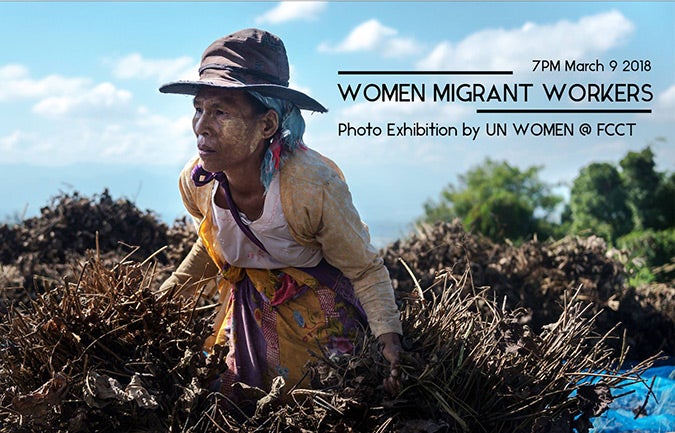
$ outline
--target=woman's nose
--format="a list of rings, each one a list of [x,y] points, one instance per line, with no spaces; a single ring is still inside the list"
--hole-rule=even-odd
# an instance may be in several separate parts
[[[193,123],[193,127],[195,134],[199,136],[199,135],[208,136],[209,133],[208,122],[205,115],[201,113],[201,115],[195,117]]]

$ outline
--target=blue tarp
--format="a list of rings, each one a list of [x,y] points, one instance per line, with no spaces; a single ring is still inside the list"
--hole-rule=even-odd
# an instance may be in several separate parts
[[[635,384],[613,392],[618,395],[633,390],[634,393],[617,399],[611,404],[610,409],[601,416],[592,419],[594,427],[590,432],[597,433],[664,433],[675,432],[675,364],[650,368],[642,376],[647,384],[651,384],[652,378],[655,378],[652,389],[654,395],[650,395],[645,411],[645,415],[635,419],[635,413],[643,404],[648,391],[647,386],[640,384]]]

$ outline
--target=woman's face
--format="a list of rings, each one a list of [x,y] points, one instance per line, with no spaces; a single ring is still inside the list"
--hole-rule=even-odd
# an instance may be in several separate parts
[[[256,162],[259,166],[265,147],[265,142],[275,131],[268,132],[270,128],[265,118],[270,114],[257,112],[249,94],[242,90],[209,88],[207,87],[200,90],[194,100],[195,111],[192,123],[194,132],[197,138],[197,145],[203,166],[207,170],[212,172],[223,171],[246,162]]]

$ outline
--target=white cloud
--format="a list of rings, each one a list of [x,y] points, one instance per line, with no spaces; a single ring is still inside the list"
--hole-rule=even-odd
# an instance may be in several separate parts
[[[21,144],[25,139],[25,133],[18,130],[16,130],[9,135],[5,137],[0,137],[0,150],[4,152],[11,152],[19,148]]]
[[[673,120],[675,120],[675,85],[674,84],[657,97],[657,106],[658,110],[657,114],[661,113],[665,114],[666,118]]]
[[[137,116],[127,123],[108,128],[100,132],[97,139],[102,143],[101,155],[103,159],[131,164],[159,165],[184,163],[194,152],[194,140],[191,128],[191,116],[184,116],[177,119],[173,119],[159,115],[153,115],[144,107],[140,107],[137,112]]]
[[[323,2],[307,1],[282,1],[277,6],[255,19],[256,24],[264,24],[268,23],[273,24],[297,20],[311,20],[316,19],[319,14],[326,8],[327,3]]]
[[[115,77],[124,79],[137,78],[148,78],[157,80],[158,82],[171,81],[186,79],[193,79],[197,78],[197,74],[198,66],[194,64],[194,60],[186,56],[173,59],[146,59],[137,52],[116,60],[108,61],[113,64],[112,72]]]
[[[664,105],[671,106],[675,108],[675,85],[672,85],[658,97],[659,102]]]
[[[396,35],[397,30],[385,26],[375,19],[372,19],[359,25],[348,35],[346,39],[335,48],[338,51],[365,51],[374,49],[388,38]]]
[[[190,116],[175,118],[149,114],[147,109],[139,108],[126,118],[111,122],[105,119],[82,122],[68,118],[61,119],[58,125],[43,124],[40,134],[29,133],[19,129],[4,137],[0,137],[0,148],[3,152],[3,163],[54,166],[82,163],[121,164],[150,166],[179,165],[185,162],[194,152],[194,138],[191,131]]]
[[[319,44],[319,51],[326,52],[346,52],[369,51],[377,51],[385,57],[399,57],[415,53],[420,50],[420,44],[412,38],[406,38],[398,37],[398,30],[385,26],[374,18],[359,25],[351,31],[349,35],[341,42],[336,45],[325,43]]]
[[[10,64],[0,68],[0,79],[4,81],[9,80],[15,80],[25,78],[28,74],[28,70],[22,65]]]
[[[634,30],[634,24],[618,11],[610,11],[604,13],[583,17],[575,22],[564,20],[551,24],[538,24],[529,22],[517,29],[487,29],[472,34],[457,43],[446,41],[439,43],[428,56],[419,62],[417,66],[421,69],[492,69],[497,70],[502,69],[528,71],[532,69],[532,59],[582,59],[608,50],[622,43]]]
[[[77,92],[71,95],[49,97],[42,100],[33,107],[33,112],[37,114],[54,117],[73,115],[81,117],[94,117],[104,114],[110,114],[115,111],[128,109],[128,104],[132,97],[129,91],[117,89],[113,84],[105,82],[89,89],[81,89]]]
[[[21,65],[15,65],[11,64],[0,67],[0,101],[11,101],[29,98],[40,98],[58,95],[64,95],[73,93],[78,91],[91,83],[91,80],[84,78],[68,78],[57,75],[50,75],[39,79],[35,79],[31,77],[28,69]]]
[[[0,131],[0,151],[3,163],[55,166],[77,163],[148,164],[152,165],[181,164],[195,151],[189,115],[179,118],[151,113],[148,109],[136,106],[131,92],[120,88],[109,82],[96,83],[87,78],[52,75],[40,78],[32,77],[28,69],[21,65],[0,65],[0,102],[11,101],[25,101],[33,105],[15,104],[18,111],[8,113],[8,122],[14,125],[14,130]],[[185,101],[175,101],[179,104]]]
[[[49,160],[58,153],[49,142],[49,140],[32,131],[15,130],[10,134],[4,137],[0,137],[0,149],[3,153],[3,163],[8,163],[31,164],[37,160]]]
[[[33,78],[28,69],[21,65],[6,65],[0,68],[0,102],[26,100],[37,100],[32,109],[33,113],[43,116],[52,117],[74,116],[87,118],[117,114],[128,108],[128,104],[132,98],[132,94],[128,90],[119,89],[109,82],[94,84],[91,79],[79,77],[65,77],[58,75],[51,75],[40,78]]]

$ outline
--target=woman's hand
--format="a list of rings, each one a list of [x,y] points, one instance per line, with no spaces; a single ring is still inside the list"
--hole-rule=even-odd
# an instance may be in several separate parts
[[[399,334],[395,333],[386,333],[379,336],[378,340],[382,345],[382,353],[385,358],[390,364],[390,375],[384,379],[383,384],[386,391],[393,395],[399,392],[400,388],[400,367],[399,369],[400,354],[403,350],[402,348]]]

